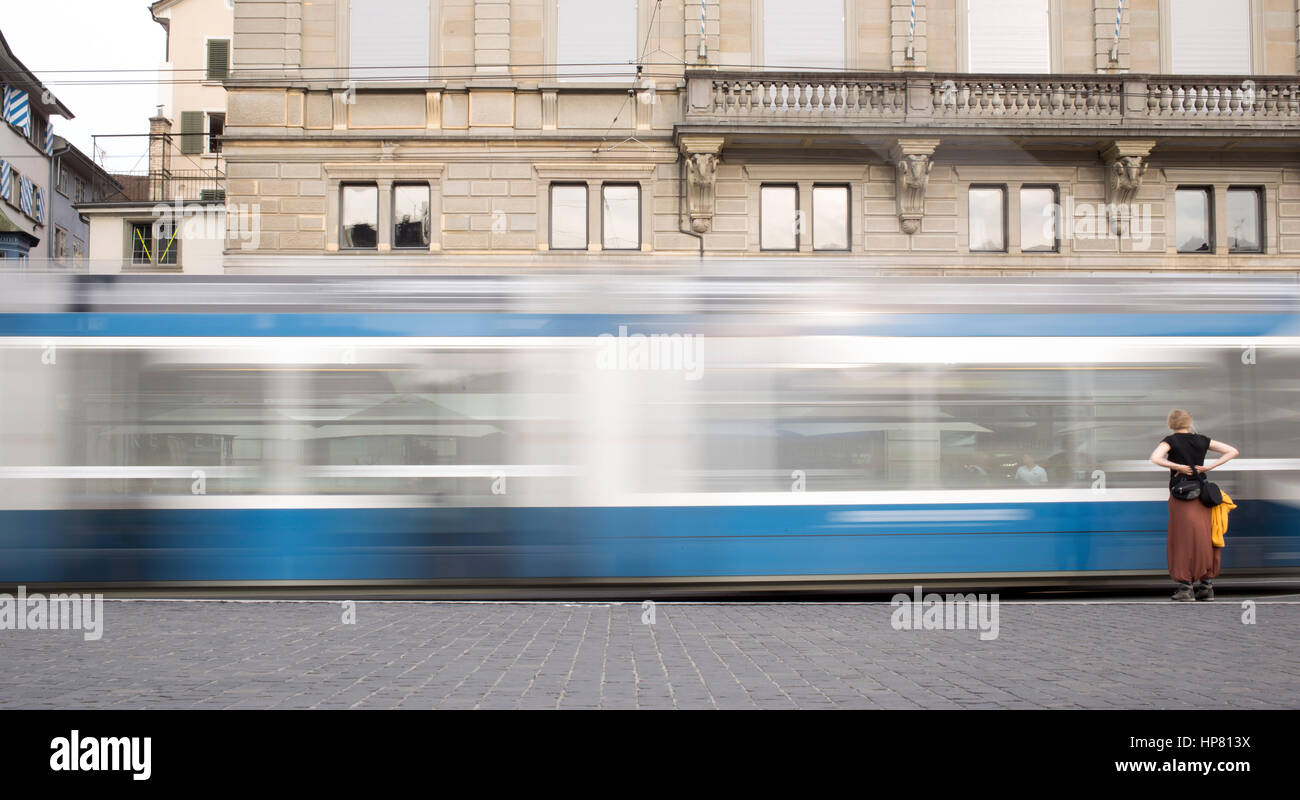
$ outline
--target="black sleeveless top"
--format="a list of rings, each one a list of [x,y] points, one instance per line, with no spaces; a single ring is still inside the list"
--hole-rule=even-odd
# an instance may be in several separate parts
[[[1166,458],[1171,462],[1189,466],[1202,466],[1211,441],[1209,437],[1200,434],[1190,433],[1174,433],[1161,440],[1171,446]],[[1171,469],[1170,484],[1171,489],[1180,474]]]

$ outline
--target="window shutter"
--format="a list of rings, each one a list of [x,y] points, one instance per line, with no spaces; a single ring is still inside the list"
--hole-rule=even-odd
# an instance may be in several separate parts
[[[969,68],[971,72],[1047,73],[1051,71],[1049,0],[968,0],[968,40]]]
[[[203,150],[202,142],[204,133],[203,126],[203,111],[184,111],[181,115],[180,153],[185,154],[201,154]]]
[[[229,67],[229,57],[230,41],[226,39],[209,39],[207,43],[207,81],[223,81],[228,77]]]
[[[793,69],[816,68],[845,69],[845,0],[765,0],[763,8],[763,63],[767,67]]]
[[[1250,0],[1173,0],[1171,11],[1172,72],[1183,74],[1247,74],[1251,73],[1250,26]]]

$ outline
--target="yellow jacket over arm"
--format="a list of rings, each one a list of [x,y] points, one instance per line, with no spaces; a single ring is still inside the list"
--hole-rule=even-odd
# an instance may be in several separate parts
[[[1212,542],[1214,547],[1225,547],[1224,535],[1228,527],[1228,513],[1237,507],[1226,492],[1222,492],[1223,502],[1211,509],[1212,535]]]

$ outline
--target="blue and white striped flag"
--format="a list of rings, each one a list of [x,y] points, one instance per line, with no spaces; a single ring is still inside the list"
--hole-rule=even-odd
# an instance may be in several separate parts
[[[21,176],[20,183],[21,190],[19,207],[21,211],[29,216],[33,216],[34,196],[34,191],[35,187],[31,180],[26,176]]]
[[[11,197],[12,185],[12,168],[10,163],[6,160],[0,160],[0,198],[7,200]]]
[[[29,97],[27,92],[17,88],[5,86],[4,90],[3,107],[3,114],[4,120],[22,132],[27,136],[31,137],[31,121]]]
[[[44,144],[44,150],[47,156],[52,156],[54,149],[54,135],[52,127],[52,124],[47,123],[45,127]]]
[[[45,220],[45,209],[44,194],[41,187],[35,187],[34,192],[34,199],[33,218],[39,223],[44,224]]]

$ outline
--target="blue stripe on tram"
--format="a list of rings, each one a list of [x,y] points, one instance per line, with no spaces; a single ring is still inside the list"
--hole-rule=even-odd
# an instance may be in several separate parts
[[[141,313],[63,312],[59,313],[0,314],[0,336],[25,337],[381,337],[525,336],[584,337],[618,333],[622,325],[628,334],[709,333],[712,328],[730,335],[761,335],[775,331],[804,334],[878,336],[1269,336],[1300,335],[1300,317],[1288,314],[1025,314],[897,313],[852,315],[839,324],[812,315],[805,321],[785,315],[622,315],[451,313]]]
[[[1121,502],[890,506],[891,515],[864,506],[536,508],[450,508],[19,511],[0,512],[0,583],[155,581],[428,581],[466,579],[613,578],[858,575],[1165,570],[1165,502]],[[1223,562],[1226,569],[1300,567],[1300,508],[1273,502],[1251,500],[1233,513]],[[915,521],[899,522],[899,512],[915,511]],[[952,510],[976,511],[966,519]]]

